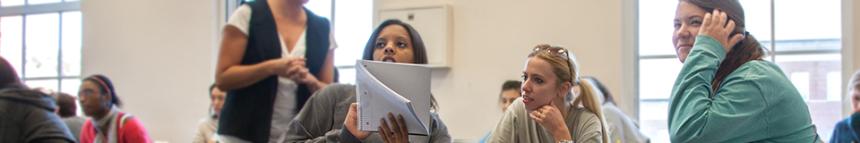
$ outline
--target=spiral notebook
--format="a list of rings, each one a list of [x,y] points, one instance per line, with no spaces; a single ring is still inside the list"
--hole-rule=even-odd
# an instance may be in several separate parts
[[[410,135],[429,135],[430,111],[430,83],[431,69],[423,65],[411,64],[393,63],[359,60],[356,65],[356,71],[357,101],[359,104],[358,114],[359,124],[359,129],[363,131],[377,131],[380,124],[380,119],[388,119],[388,113],[392,112],[395,116],[399,114],[404,117]]]

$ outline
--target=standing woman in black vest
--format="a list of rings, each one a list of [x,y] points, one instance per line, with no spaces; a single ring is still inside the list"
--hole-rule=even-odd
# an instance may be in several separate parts
[[[218,132],[220,142],[251,142],[258,143],[283,141],[287,127],[293,117],[313,92],[334,81],[333,52],[335,45],[328,20],[314,14],[303,6],[309,0],[258,0],[241,5],[232,15],[223,30],[223,36],[216,73],[217,87],[229,92],[221,113]]]

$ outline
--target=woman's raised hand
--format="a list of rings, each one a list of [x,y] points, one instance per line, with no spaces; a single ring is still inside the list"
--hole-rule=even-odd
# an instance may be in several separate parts
[[[727,54],[730,50],[731,52],[732,47],[744,39],[745,35],[741,33],[733,33],[736,26],[733,20],[728,19],[727,14],[715,8],[712,13],[706,13],[703,19],[702,26],[700,27],[699,34],[700,35],[710,36],[719,42],[724,49]]]

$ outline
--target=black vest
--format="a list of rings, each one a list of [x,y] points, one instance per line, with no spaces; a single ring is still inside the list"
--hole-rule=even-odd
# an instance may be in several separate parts
[[[233,136],[245,140],[257,143],[263,143],[268,142],[274,105],[279,83],[275,74],[246,87],[229,91],[220,116],[218,133]],[[247,3],[252,10],[249,26],[247,46],[241,62],[242,65],[248,65],[257,64],[267,60],[281,58],[282,54],[281,46],[275,22],[266,0],[260,0]],[[305,9],[307,14],[306,33],[306,51],[305,55],[307,68],[318,78],[329,51],[330,25],[328,20],[314,14],[309,10]],[[306,85],[300,84],[296,96],[296,113],[298,112],[312,93]]]

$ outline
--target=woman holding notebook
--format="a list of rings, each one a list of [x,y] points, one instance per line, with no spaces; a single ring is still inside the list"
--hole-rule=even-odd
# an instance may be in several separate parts
[[[310,98],[289,126],[287,138],[289,142],[415,142],[447,143],[452,141],[445,125],[437,114],[431,111],[430,136],[413,136],[415,140],[409,141],[409,136],[402,115],[390,115],[388,119],[383,119],[380,127],[380,132],[366,132],[358,129],[357,106],[361,106],[356,103],[356,85],[333,84],[322,89]],[[400,63],[427,64],[427,57],[425,47],[417,31],[409,25],[398,20],[387,20],[377,27],[365,47],[363,60],[370,60]],[[434,100],[431,104],[431,108],[435,109],[437,105]]]

